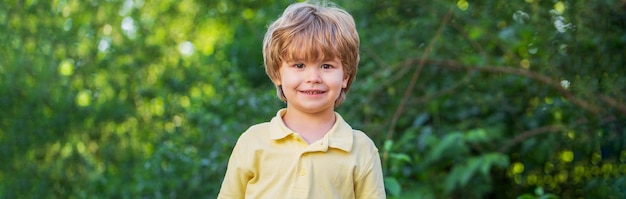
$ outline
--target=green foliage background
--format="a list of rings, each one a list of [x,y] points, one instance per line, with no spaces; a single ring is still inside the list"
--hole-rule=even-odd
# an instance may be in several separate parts
[[[337,4],[351,12],[356,20],[362,42],[360,70],[346,102],[337,109],[354,127],[366,131],[381,149],[389,198],[529,198],[550,197],[573,198],[626,198],[626,59],[626,2],[617,0],[589,1],[544,0],[506,1],[350,1],[336,0]],[[229,154],[239,134],[252,124],[269,120],[283,104],[275,97],[275,91],[262,68],[261,43],[266,26],[292,1],[276,0],[149,1],[139,0],[80,1],[76,0],[1,0],[0,6],[0,198],[177,198],[216,197]]]

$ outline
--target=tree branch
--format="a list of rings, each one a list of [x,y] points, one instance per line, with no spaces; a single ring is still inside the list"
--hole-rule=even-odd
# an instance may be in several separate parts
[[[527,77],[547,85],[551,87],[560,93],[564,97],[568,100],[582,108],[594,114],[595,115],[599,115],[601,111],[599,107],[587,101],[581,99],[572,94],[572,93],[563,87],[560,83],[553,80],[548,76],[524,69],[511,67],[501,66],[487,66],[483,67],[469,66],[464,66],[457,63],[453,61],[427,61],[430,63],[435,63],[442,67],[446,67],[451,69],[468,70],[474,70],[484,72],[496,72],[517,75]],[[613,104],[609,103],[609,105],[616,106],[620,103]],[[421,60],[420,63],[425,61]]]
[[[626,116],[626,105],[620,103],[616,100],[607,96],[603,95],[599,95],[599,99],[604,102],[613,107],[619,111]]]
[[[438,39],[441,35],[443,29],[447,24],[449,22],[453,12],[452,12],[455,6],[451,6],[447,13],[444,17],[435,35],[431,40],[420,60],[419,64],[417,68],[414,72],[412,76],[408,86],[402,98],[400,103],[393,116],[391,120],[386,139],[389,140],[393,137],[395,126],[403,111],[407,101],[413,93],[413,89],[420,74],[425,64],[426,59],[434,47]]]
[[[513,146],[535,136],[542,134],[554,132],[559,132],[564,131],[567,129],[566,128],[560,125],[551,125],[549,126],[545,126],[535,129],[528,131],[526,131],[518,135],[513,139],[501,147],[499,150],[502,154],[506,152]]]
[[[590,112],[596,115],[600,115],[600,108],[590,103],[575,96],[569,91],[563,87],[560,83],[553,80],[548,76],[533,72],[529,70],[517,68],[507,67],[495,67],[489,66],[487,67],[470,67],[470,69],[475,70],[481,71],[496,72],[500,72],[510,74],[514,74],[531,78],[545,84],[550,86],[554,89],[558,91],[562,96],[569,100],[573,103]]]

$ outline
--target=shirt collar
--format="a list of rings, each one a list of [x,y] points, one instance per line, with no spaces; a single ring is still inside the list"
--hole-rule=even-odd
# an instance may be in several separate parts
[[[319,142],[321,141],[320,145],[324,148],[320,150],[326,151],[328,147],[336,148],[348,152],[351,150],[353,142],[353,129],[339,114],[335,112],[336,117],[336,121],[332,128],[329,131]],[[292,130],[287,127],[282,118],[286,112],[286,109],[282,109],[277,112],[275,117],[271,119],[270,124],[270,138],[276,140],[283,139],[294,133]]]

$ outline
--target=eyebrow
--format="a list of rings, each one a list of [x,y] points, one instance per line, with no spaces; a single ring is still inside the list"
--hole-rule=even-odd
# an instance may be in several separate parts
[[[288,63],[306,62],[313,62],[318,61],[324,63],[330,63],[328,62],[335,63],[341,63],[341,60],[337,57],[330,59],[316,59],[318,60],[310,59],[309,60],[302,58],[295,58],[291,60],[287,59],[283,60]],[[336,58],[338,59],[335,59]]]

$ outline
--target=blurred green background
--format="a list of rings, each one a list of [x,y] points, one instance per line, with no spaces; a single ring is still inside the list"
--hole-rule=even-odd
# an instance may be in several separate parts
[[[353,14],[361,37],[361,61],[358,75],[345,103],[337,109],[353,127],[365,131],[379,147],[383,161],[386,187],[389,198],[626,198],[626,2],[622,0],[572,1],[565,0],[475,1],[458,0],[436,1],[399,0],[395,1],[364,0],[360,1],[336,0],[339,5]],[[214,0],[210,1],[178,0],[147,1],[143,0],[51,0],[0,0],[0,198],[214,198],[219,190],[230,152],[238,136],[250,125],[268,120],[283,106],[264,72],[261,45],[267,25],[292,1],[278,0]]]

